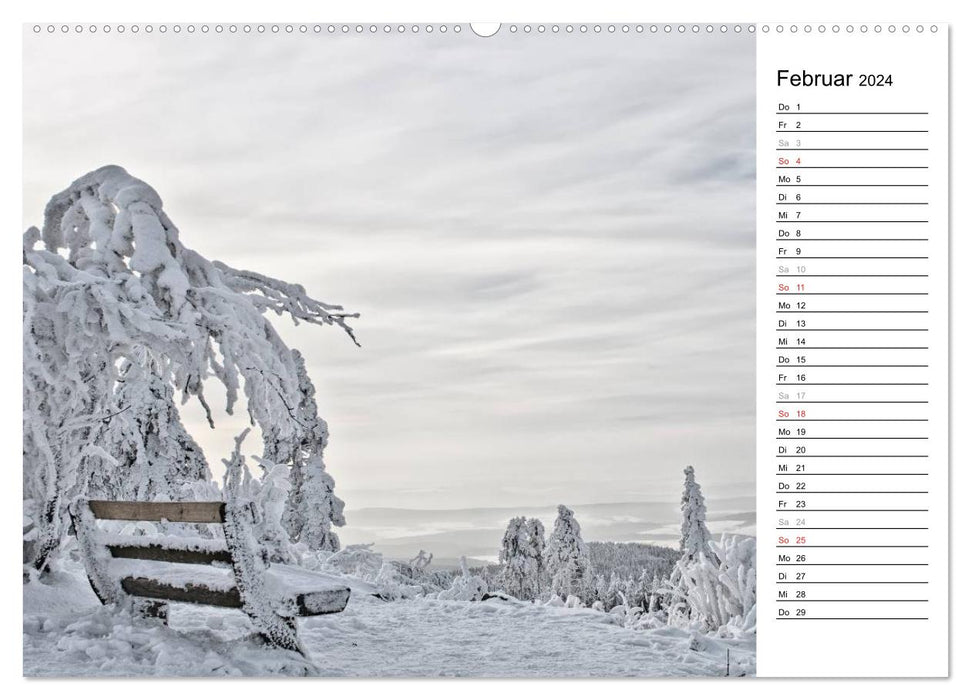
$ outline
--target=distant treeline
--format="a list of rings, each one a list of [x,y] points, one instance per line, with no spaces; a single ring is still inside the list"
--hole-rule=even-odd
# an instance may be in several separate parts
[[[648,580],[652,580],[656,576],[662,580],[667,579],[681,555],[678,550],[666,546],[638,543],[586,542],[592,573],[596,576],[602,576],[609,580],[613,574],[622,579],[640,579],[646,571]]]

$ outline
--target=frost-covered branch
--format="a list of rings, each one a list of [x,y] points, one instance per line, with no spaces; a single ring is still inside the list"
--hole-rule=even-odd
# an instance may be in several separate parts
[[[290,315],[294,322],[305,321],[316,324],[339,325],[357,345],[359,345],[352,328],[348,325],[346,319],[359,317],[358,313],[345,312],[341,306],[323,303],[309,297],[302,285],[289,283],[251,271],[235,269],[219,261],[214,261],[213,265],[222,273],[225,283],[235,291],[246,295],[254,305],[262,310],[270,310],[279,315]]]

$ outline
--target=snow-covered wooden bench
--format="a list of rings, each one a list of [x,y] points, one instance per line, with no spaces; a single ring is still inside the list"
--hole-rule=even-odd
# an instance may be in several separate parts
[[[77,499],[71,509],[82,556],[91,586],[103,604],[128,603],[139,613],[168,620],[168,601],[242,609],[250,618],[263,639],[276,646],[302,652],[296,632],[296,618],[342,612],[348,601],[351,589],[329,576],[290,565],[261,563],[249,530],[254,508],[249,502],[235,506],[222,502],[138,502]],[[152,536],[125,536],[110,534],[97,526],[97,520],[110,520],[215,524],[223,527],[224,539],[211,539],[178,535]]]

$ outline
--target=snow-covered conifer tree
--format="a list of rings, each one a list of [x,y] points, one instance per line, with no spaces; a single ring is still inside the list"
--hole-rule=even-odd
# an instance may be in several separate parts
[[[607,580],[603,574],[597,574],[592,577],[591,592],[593,598],[600,601],[605,608],[608,601],[607,592],[608,594],[608,584]]]
[[[649,612],[649,603],[652,592],[652,579],[645,568],[637,581],[634,590],[633,599],[635,604]]]
[[[621,603],[621,598],[620,594],[622,590],[622,583],[616,572],[611,574],[607,587],[606,594],[604,601],[605,607],[608,611],[613,607]]]
[[[531,597],[531,585],[529,565],[527,554],[528,544],[528,535],[526,517],[513,517],[509,522],[503,537],[499,554],[499,563],[501,567],[499,578],[499,584],[504,592],[517,598],[524,599]]]
[[[638,603],[638,592],[639,594],[638,582],[633,577],[629,577],[624,580],[622,587],[622,594],[630,607],[640,607]]]
[[[682,521],[681,528],[680,549],[683,557],[696,558],[700,555],[711,556],[711,535],[706,524],[706,510],[705,501],[699,485],[695,479],[695,474],[693,466],[687,466],[684,471],[685,478],[681,504]]]
[[[345,522],[343,513],[344,503],[334,492],[335,481],[325,470],[323,453],[329,438],[327,423],[319,417],[315,396],[315,388],[307,373],[305,361],[299,351],[292,350],[294,361],[299,378],[299,388],[301,399],[297,412],[304,429],[304,435],[286,459],[292,465],[290,473],[291,488],[288,497],[284,520],[292,541],[305,543],[310,549],[337,552],[340,548],[340,542],[336,533],[332,531],[331,525],[343,526]]]
[[[114,500],[190,500],[193,496],[195,486],[209,485],[211,478],[209,467],[202,450],[184,428],[174,401],[174,392],[153,367],[126,360],[119,373],[113,397],[112,412],[104,421],[103,447],[113,458],[113,463],[103,459],[93,461],[88,495]]]
[[[663,586],[659,576],[655,574],[652,580],[650,592],[650,597],[648,598],[645,610],[651,612],[662,609],[666,605],[667,599],[663,593]]]
[[[530,583],[528,598],[535,598],[540,596],[547,586],[546,577],[546,571],[543,558],[545,547],[545,529],[542,522],[536,518],[530,518],[526,524],[527,541],[526,552],[528,573],[527,577]]]
[[[573,511],[564,505],[559,505],[557,518],[544,552],[544,565],[548,572],[552,594],[563,597],[574,595],[584,599],[589,588],[589,557],[580,533],[580,527],[574,516]]]
[[[129,362],[153,368],[160,380],[182,395],[183,402],[195,397],[213,420],[204,392],[206,378],[213,377],[226,389],[226,411],[231,413],[242,389],[251,421],[259,427],[272,454],[289,453],[306,438],[306,422],[299,419],[300,377],[293,356],[264,314],[289,315],[293,321],[340,326],[354,339],[343,309],[311,299],[302,287],[207,259],[182,244],[178,230],[163,210],[160,196],[149,186],[116,166],[106,166],[81,177],[47,203],[42,231],[32,227],[23,236],[23,364],[24,516],[30,526],[25,538],[25,559],[42,570],[66,533],[67,506],[75,496],[88,494],[93,470],[104,467],[106,438],[116,405],[119,370]]]
[[[684,469],[685,477],[684,487],[681,503],[682,518],[680,548],[681,556],[670,576],[669,588],[663,591],[661,606],[681,605],[682,600],[696,601],[707,597],[711,591],[705,591],[710,576],[717,575],[720,562],[718,555],[712,549],[711,536],[706,524],[706,506],[700,487],[696,481],[693,467],[689,466]],[[688,615],[696,614],[700,607],[697,603],[686,607],[682,606]]]

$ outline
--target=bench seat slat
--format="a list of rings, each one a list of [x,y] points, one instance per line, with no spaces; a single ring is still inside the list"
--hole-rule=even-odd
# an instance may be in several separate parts
[[[146,598],[225,607],[241,607],[241,597],[230,569],[154,560],[112,559],[108,573],[119,578],[123,590],[130,595]],[[273,564],[265,573],[265,587],[271,601],[289,615],[310,616],[342,612],[349,601],[350,589],[332,576],[287,565]]]
[[[163,561],[172,563],[195,564],[207,565],[217,562],[231,564],[232,558],[229,550],[201,551],[168,547],[158,544],[132,545],[106,544],[108,548],[114,558]]]
[[[213,589],[206,586],[187,583],[180,585],[174,585],[143,577],[128,577],[121,579],[122,589],[130,595],[148,598],[232,608],[241,608],[241,599],[238,589],[234,587],[226,590]]]
[[[225,523],[225,503],[217,501],[175,502],[150,502],[90,500],[88,503],[95,518],[111,520],[148,521],[162,521],[196,523]]]
[[[241,607],[241,597],[238,589],[234,587],[227,590],[220,590],[190,583],[179,585],[170,584],[143,577],[136,578],[126,577],[121,580],[122,589],[130,595],[152,599],[233,608]],[[300,593],[278,602],[282,607],[299,616],[314,616],[341,612],[346,607],[350,593],[349,589],[339,589],[305,593]]]

